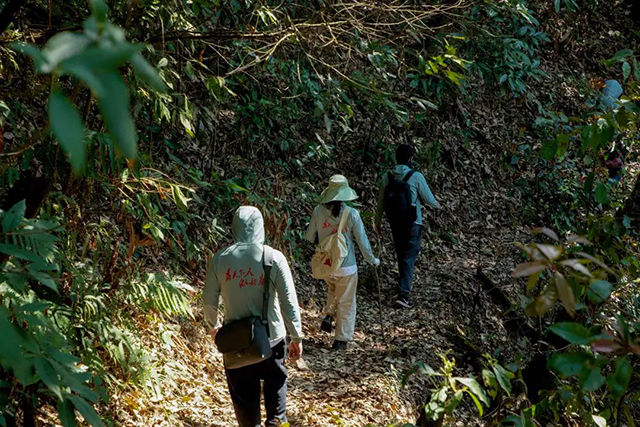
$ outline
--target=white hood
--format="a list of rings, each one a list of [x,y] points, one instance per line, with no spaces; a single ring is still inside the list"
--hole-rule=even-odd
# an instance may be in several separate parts
[[[262,214],[257,208],[250,206],[241,206],[235,212],[232,224],[233,236],[236,243],[249,243],[263,245],[265,240],[264,223]]]

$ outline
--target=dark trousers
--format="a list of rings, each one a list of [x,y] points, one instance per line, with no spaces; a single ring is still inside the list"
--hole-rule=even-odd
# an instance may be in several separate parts
[[[392,227],[394,244],[398,261],[399,273],[399,285],[398,290],[401,297],[408,297],[412,289],[412,282],[415,262],[419,253],[421,240],[422,226],[417,224],[413,224],[409,233],[394,231]]]
[[[276,426],[286,421],[286,413],[287,372],[284,366],[285,348],[285,341],[283,340],[273,346],[273,355],[268,359],[260,363],[236,369],[225,370],[229,389],[239,427],[261,427],[260,405],[261,389],[261,380],[264,380],[264,398],[267,417],[266,426]]]

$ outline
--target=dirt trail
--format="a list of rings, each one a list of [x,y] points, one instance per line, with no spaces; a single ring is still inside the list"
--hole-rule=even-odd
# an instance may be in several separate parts
[[[413,298],[414,309],[398,310],[392,307],[397,270],[390,242],[386,242],[381,273],[386,340],[382,340],[378,319],[378,309],[374,277],[370,266],[361,266],[358,294],[358,309],[355,340],[346,352],[329,351],[331,336],[319,330],[321,308],[326,292],[322,283],[298,277],[297,284],[301,302],[305,337],[304,359],[307,369],[301,369],[299,365],[289,365],[288,415],[292,426],[305,427],[387,425],[394,423],[415,422],[418,403],[428,398],[428,387],[424,378],[413,377],[406,387],[402,387],[403,376],[418,362],[424,361],[436,368],[441,366],[437,355],[453,348],[445,336],[450,329],[461,331],[486,351],[494,351],[507,337],[497,316],[497,310],[482,294],[478,295],[473,277],[476,267],[481,266],[495,280],[506,279],[513,262],[509,257],[517,252],[512,244],[513,236],[493,235],[490,242],[484,243],[482,237],[463,234],[459,244],[444,243],[427,233],[417,265]],[[156,344],[150,352],[158,377],[157,390],[150,390],[152,406],[146,405],[150,396],[124,392],[112,401],[120,415],[117,423],[123,425],[160,425],[225,426],[234,425],[233,409],[227,392],[221,356],[216,352],[200,323],[190,322],[174,326],[173,346],[168,346],[159,339],[159,333],[143,338]],[[476,421],[473,407],[463,405],[457,414],[468,420],[458,425],[483,425]],[[457,363],[461,373],[469,372],[471,368],[461,360]]]

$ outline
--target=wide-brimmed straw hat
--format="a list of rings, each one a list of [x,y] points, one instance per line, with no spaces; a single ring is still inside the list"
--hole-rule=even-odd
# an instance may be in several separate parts
[[[321,194],[321,203],[323,204],[335,201],[351,201],[357,199],[358,195],[353,189],[349,187],[348,181],[346,177],[342,175],[335,175],[330,178],[328,186]]]

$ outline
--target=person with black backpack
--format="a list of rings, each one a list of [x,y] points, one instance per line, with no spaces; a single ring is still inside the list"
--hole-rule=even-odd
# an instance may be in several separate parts
[[[235,243],[217,252],[209,262],[203,296],[203,308],[205,321],[218,349],[222,353],[227,381],[239,427],[261,427],[260,403],[262,382],[267,419],[265,426],[279,426],[286,423],[287,372],[284,362],[287,351],[285,337],[288,333],[291,341],[288,348],[289,360],[297,360],[302,355],[302,340],[301,317],[291,271],[284,254],[264,244],[265,237],[263,216],[256,207],[242,206],[235,213],[232,225]],[[224,316],[223,327],[219,325],[218,316],[220,299],[224,305]]]
[[[423,175],[419,172],[412,169],[412,161],[415,154],[414,148],[407,144],[400,144],[396,150],[396,156],[397,166],[382,177],[382,183],[379,194],[375,220],[375,230],[378,235],[381,229],[382,215],[385,214],[390,224],[399,267],[398,295],[395,304],[399,308],[411,308],[410,295],[412,288],[413,272],[416,259],[419,254],[423,222],[421,208],[423,203],[436,209],[440,208]]]

